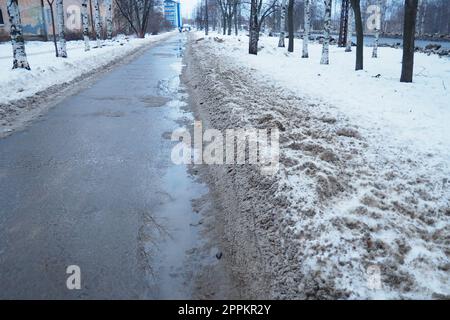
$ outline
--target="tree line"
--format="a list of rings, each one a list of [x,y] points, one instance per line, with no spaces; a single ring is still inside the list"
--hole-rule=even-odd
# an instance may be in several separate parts
[[[96,42],[95,48],[102,48],[104,40],[111,40],[113,37],[113,2],[114,4],[114,14],[117,26],[122,32],[129,30],[139,38],[143,38],[148,31],[155,33],[159,32],[160,27],[167,28],[168,24],[164,19],[161,12],[155,10],[155,6],[159,4],[156,0],[102,0],[105,6],[104,19],[101,14],[100,7],[100,0],[81,0],[81,36],[84,41],[85,51],[90,51],[90,42],[91,36]],[[20,68],[30,70],[30,66],[27,59],[19,6],[19,0],[7,0],[7,9],[10,25],[10,35],[13,52],[13,69]],[[56,57],[63,58],[67,58],[65,23],[64,0],[45,0],[50,10],[51,24]],[[127,30],[120,27],[124,24],[127,25]],[[103,19],[106,23],[103,27]],[[89,31],[92,26],[92,33]],[[103,34],[102,30],[106,30]]]
[[[416,36],[436,37],[450,37],[450,1],[446,0],[419,0],[417,17]],[[382,19],[380,30],[380,35],[401,36],[403,28],[404,18],[404,0],[361,0],[360,4],[362,15],[367,14],[369,7],[374,4],[380,4],[382,15]],[[222,18],[222,11],[217,0],[202,0],[196,8],[194,14],[195,24],[202,28],[206,24],[205,15],[205,5],[208,1],[209,26],[212,30],[216,30],[219,25],[221,29],[223,25]],[[324,13],[325,3],[321,0],[310,0],[310,20],[311,31],[317,31],[322,30],[324,19],[323,11]],[[266,18],[261,27],[262,30],[270,32],[279,31],[282,24],[282,0],[279,1],[273,13]],[[250,0],[231,0],[232,6],[237,8],[236,13],[238,26],[243,24],[248,25],[248,15]],[[293,26],[295,31],[302,29],[304,25],[303,20],[304,16],[305,0],[295,0],[293,3]],[[343,0],[333,0],[333,8],[331,22],[331,27],[334,31],[339,28],[340,20],[340,11]],[[364,24],[364,32],[371,33]],[[227,3],[227,0],[222,0],[221,3]]]
[[[303,37],[302,58],[309,58],[308,47],[312,30],[321,30],[322,51],[320,63],[326,65],[330,63],[329,54],[329,49],[333,24],[333,9],[340,12],[342,4],[347,1],[337,0],[246,0],[202,0],[195,13],[195,24],[207,34],[211,26],[212,30],[221,30],[223,35],[232,35],[231,24],[235,25],[235,35],[239,29],[248,32],[249,40],[249,54],[258,55],[258,43],[261,32],[269,31],[269,35],[273,35],[275,29],[279,31],[279,47],[285,47],[285,39],[287,33],[288,43],[287,51],[294,52],[294,40],[297,30],[301,28],[303,32],[298,36]],[[397,12],[400,0],[348,0],[348,14],[344,16],[349,20],[346,35],[345,52],[352,52],[352,46],[351,35],[356,32],[356,40],[355,71],[364,69],[364,34],[370,23],[362,18],[369,8],[368,4],[375,5],[373,14],[371,32],[375,37],[372,55],[373,59],[378,57],[378,40],[386,25],[385,20],[393,19]],[[412,82],[414,61],[415,41],[418,31],[424,23],[426,14],[424,7],[441,4],[440,0],[421,0],[422,13],[420,13],[419,0],[402,0],[402,23],[403,51],[402,68],[400,82]],[[321,11],[322,18],[320,27],[316,22]],[[298,10],[298,3],[301,3],[302,11]],[[243,11],[248,13],[242,16]],[[301,11],[302,15],[295,14]],[[278,19],[278,25],[274,22]],[[302,25],[298,25],[300,20]]]

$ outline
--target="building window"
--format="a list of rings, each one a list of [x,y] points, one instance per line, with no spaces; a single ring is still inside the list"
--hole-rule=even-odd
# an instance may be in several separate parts
[[[0,26],[4,25],[3,14],[1,8],[0,11]]]

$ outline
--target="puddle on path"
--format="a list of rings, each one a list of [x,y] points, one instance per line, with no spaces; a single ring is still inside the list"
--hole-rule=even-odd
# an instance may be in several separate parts
[[[143,249],[145,257],[150,261],[148,275],[150,280],[149,293],[149,298],[166,299],[186,299],[208,295],[202,292],[202,273],[205,269],[211,269],[221,261],[215,257],[217,250],[204,230],[202,214],[193,209],[193,202],[201,198],[208,198],[208,190],[207,186],[199,182],[189,173],[187,165],[176,165],[170,162],[165,172],[159,181],[157,198],[161,201],[152,209],[151,216],[141,231],[139,237],[143,242]],[[164,119],[171,123],[172,130],[184,125],[192,124],[194,120],[192,113],[187,110],[187,95],[180,82],[180,77],[182,70],[182,54],[185,40],[181,40],[174,50],[178,53],[175,57],[167,58],[171,70],[174,74],[159,81],[157,87],[157,93],[159,97],[151,97],[145,103],[162,103],[164,99]],[[161,135],[161,139],[173,146],[177,143],[170,141],[171,131],[166,129]],[[159,58],[166,57],[163,53],[157,53]]]

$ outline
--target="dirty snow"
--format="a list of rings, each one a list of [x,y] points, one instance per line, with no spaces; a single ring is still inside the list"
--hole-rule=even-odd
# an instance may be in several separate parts
[[[371,59],[372,48],[366,46],[364,54],[365,71],[354,72],[355,47],[352,53],[347,53],[341,48],[330,46],[330,66],[319,65],[322,47],[319,43],[310,43],[310,59],[301,59],[300,54],[302,40],[295,40],[295,52],[291,53],[277,47],[277,38],[263,36],[259,44],[260,50],[258,56],[247,54],[247,37],[243,36],[227,38],[227,42],[222,44],[213,41],[214,49],[233,58],[234,62],[260,71],[266,83],[272,83],[285,86],[301,95],[317,101],[332,102],[332,107],[352,118],[356,125],[385,133],[390,140],[394,139],[405,145],[412,143],[423,151],[444,153],[450,158],[450,65],[450,58],[416,53],[415,57],[414,84],[400,84],[402,50],[380,47],[378,59]]]
[[[271,296],[281,298],[439,298],[450,296],[450,180],[450,107],[450,59],[416,54],[415,82],[410,84],[399,83],[401,50],[380,47],[378,60],[370,59],[371,48],[365,48],[365,71],[354,72],[354,52],[348,55],[342,48],[330,47],[331,66],[319,65],[321,48],[320,44],[310,44],[310,59],[300,59],[301,40],[296,41],[297,52],[290,54],[276,46],[277,38],[261,38],[259,56],[247,55],[248,38],[220,36],[225,42],[214,41],[212,36],[192,43],[194,58],[203,77],[194,84],[199,88],[206,87],[201,108],[207,108],[213,124],[220,127],[233,126],[283,125],[280,140],[281,162],[279,173],[269,183],[240,168],[235,169],[242,185],[249,184],[241,191],[247,215],[257,207],[255,233],[259,227],[270,243],[259,249],[267,255],[274,272]],[[264,206],[258,205],[258,192],[267,196]],[[276,216],[273,230],[266,226],[272,214]],[[380,273],[380,285],[371,273],[374,269]],[[279,241],[282,253],[269,248]],[[192,38],[204,37],[200,32]]]

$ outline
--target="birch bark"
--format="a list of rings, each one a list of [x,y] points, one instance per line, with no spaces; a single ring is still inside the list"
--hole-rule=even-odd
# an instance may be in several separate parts
[[[112,17],[112,0],[106,0],[106,27],[107,39],[112,39],[113,28]]]
[[[350,5],[348,19],[347,38],[346,48],[345,52],[352,52],[352,37],[353,33],[354,15],[353,9]]]
[[[13,69],[20,68],[31,70],[28,63],[26,54],[21,22],[19,9],[17,0],[7,0],[7,10],[9,17],[11,42],[13,50]]]
[[[102,46],[101,39],[101,26],[100,15],[99,0],[94,0],[94,8],[95,32],[97,44],[98,49],[99,48]]]
[[[286,24],[285,20],[286,14],[286,0],[282,0],[281,7],[280,27],[280,31],[278,47],[285,47],[285,28]]]
[[[308,47],[310,30],[311,20],[311,5],[310,0],[304,0],[304,28],[303,43],[302,58],[308,58],[309,56]]]
[[[63,0],[57,0],[56,4],[57,12],[57,19],[58,31],[59,41],[58,56],[63,58],[67,58],[66,42],[65,37],[64,13]]]
[[[377,10],[378,15],[379,15],[376,19],[375,33],[375,37],[372,55],[372,58],[378,58],[378,49],[379,37],[381,26],[381,11],[382,9],[381,4],[381,0],[377,0],[376,4],[377,4],[379,12]]]
[[[330,38],[331,16],[331,0],[324,0],[325,8],[324,30],[324,38],[323,42],[322,55],[320,64],[323,64],[328,65],[329,63],[329,48]]]
[[[81,9],[81,14],[83,33],[83,37],[85,45],[85,51],[89,51],[90,49],[89,34],[89,30],[88,11],[88,0],[82,0]]]

